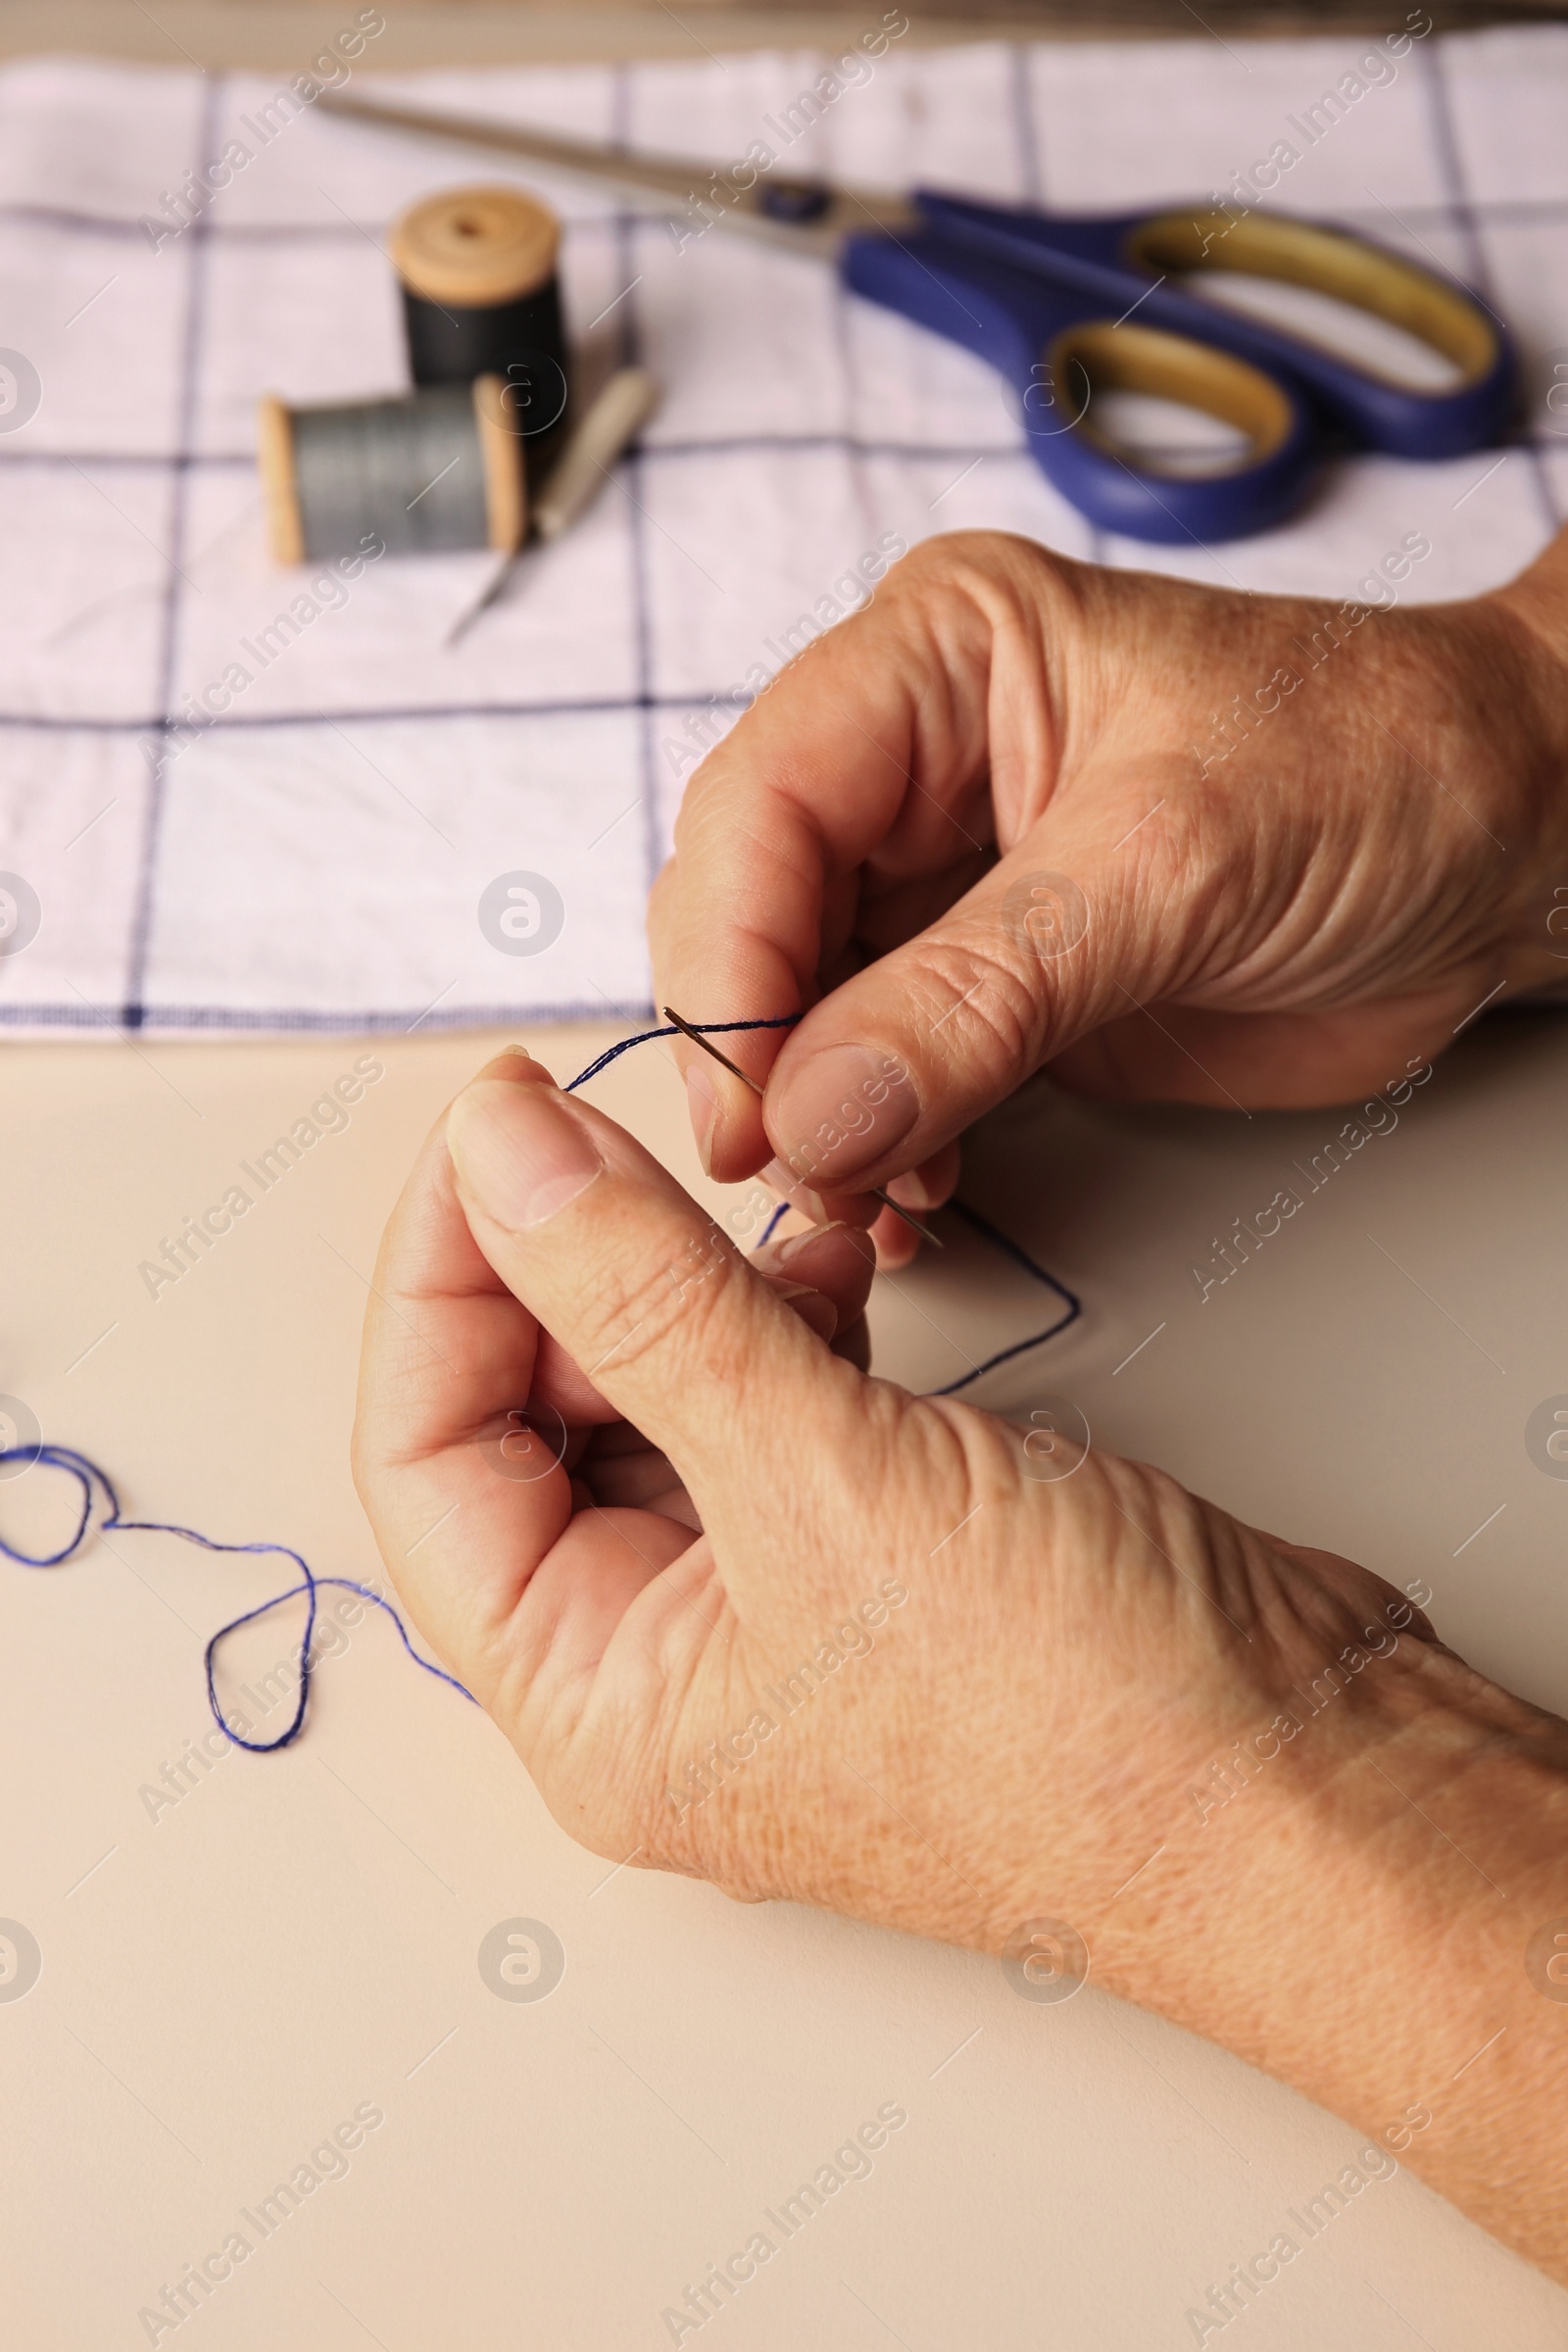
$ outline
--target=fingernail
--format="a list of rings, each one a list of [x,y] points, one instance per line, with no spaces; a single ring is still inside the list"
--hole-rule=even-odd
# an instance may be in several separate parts
[[[699,1064],[694,1064],[687,1069],[686,1082],[690,1116],[697,1149],[705,1173],[711,1174],[711,1148],[718,1106],[715,1089],[707,1071]]]
[[[854,1174],[895,1147],[913,1127],[921,1110],[910,1072],[902,1057],[883,1050],[857,1044],[820,1049],[786,1078],[778,1103],[770,1109],[767,1127],[793,1168],[816,1190],[853,1189]]]
[[[527,1071],[537,1071],[543,1076],[549,1075],[520,1045],[510,1045],[488,1060],[475,1075],[476,1080],[496,1077],[505,1068],[519,1061],[523,1063]]]
[[[920,1238],[899,1219],[889,1217],[881,1219],[870,1237],[877,1270],[896,1271],[913,1262],[921,1249]]]
[[[530,1229],[556,1214],[601,1174],[604,1163],[554,1088],[520,1087],[498,1080],[471,1084],[456,1101],[448,1119],[447,1138],[462,1188],[482,1212],[513,1232]]]
[[[918,1170],[908,1170],[890,1178],[884,1188],[892,1199],[903,1206],[916,1211],[933,1209],[941,1204]]]
[[[838,1315],[834,1301],[825,1294],[806,1285],[786,1285],[779,1288],[778,1294],[817,1337],[830,1342],[837,1331]]]
[[[795,1170],[782,1159],[774,1158],[767,1163],[760,1172],[762,1180],[781,1195],[797,1212],[811,1217],[819,1226],[826,1221],[823,1205],[818,1196],[805,1184]]]
[[[816,1227],[805,1233],[793,1236],[776,1245],[776,1260],[780,1269],[788,1268],[805,1253],[813,1252],[827,1233],[844,1233],[850,1230],[841,1220],[832,1224]]]
[[[787,1162],[774,1158],[760,1172],[762,1180],[784,1197],[795,1211],[810,1218],[817,1228],[824,1229],[831,1223],[867,1226],[879,1212],[875,1199],[869,1193],[839,1195],[832,1214],[820,1194],[807,1185]]]

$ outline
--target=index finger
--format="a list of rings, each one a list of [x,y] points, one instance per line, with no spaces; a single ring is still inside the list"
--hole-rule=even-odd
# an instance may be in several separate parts
[[[527,1480],[499,1475],[482,1450],[486,1429],[531,1396],[539,1336],[538,1322],[500,1283],[472,1238],[458,1199],[442,1120],[426,1140],[384,1233],[367,1308],[353,1451],[356,1484],[388,1568],[424,1636],[445,1655],[469,1663],[512,1613],[536,1562],[560,1535],[571,1516],[570,1479],[562,1467]],[[449,1545],[433,1539],[456,1520],[463,1539],[466,1571],[460,1586],[449,1577]]]
[[[629,1605],[693,1544],[691,1526],[667,1512],[609,1507],[577,1511],[565,1458],[568,1433],[559,1410],[520,1412],[548,1376],[539,1321],[502,1281],[477,1246],[459,1200],[443,1119],[428,1139],[386,1229],[368,1306],[353,1451],[356,1484],[386,1566],[419,1632],[477,1698],[500,1713],[528,1759],[530,1735],[552,1716],[553,1695],[593,1668]],[[484,1077],[538,1085],[546,1075],[518,1054],[488,1063]],[[574,1373],[600,1419],[612,1412]],[[556,1393],[570,1412],[565,1383]],[[679,1612],[689,1606],[670,1586]]]
[[[888,577],[872,604],[816,642],[768,688],[692,778],[675,826],[675,854],[655,887],[649,922],[661,997],[693,1022],[777,1016],[807,1007],[831,981],[878,893],[939,905],[950,872],[955,897],[986,860],[989,847],[987,689],[992,619],[952,542],[941,557],[919,553]],[[757,1100],[682,1042],[675,1051],[688,1079],[694,1131],[710,1174],[737,1182],[772,1157]],[[725,1043],[740,1067],[763,1081],[780,1047],[780,1033],[760,1032]]]

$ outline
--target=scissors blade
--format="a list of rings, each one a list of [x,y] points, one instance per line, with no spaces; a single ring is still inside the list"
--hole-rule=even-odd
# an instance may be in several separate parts
[[[768,193],[787,184],[779,177],[760,171],[749,189],[736,186],[710,165],[692,160],[653,158],[516,125],[421,109],[380,104],[322,92],[320,106],[338,117],[518,157],[586,179],[662,211],[687,214],[695,227],[720,223],[793,251],[832,258],[846,234],[861,230],[908,231],[919,224],[915,207],[905,197],[885,191],[820,183],[821,204],[808,220],[777,219],[767,211]]]

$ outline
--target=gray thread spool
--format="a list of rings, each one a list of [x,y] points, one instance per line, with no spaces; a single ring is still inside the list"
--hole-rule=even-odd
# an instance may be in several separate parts
[[[501,379],[485,374],[470,385],[427,386],[405,398],[291,411],[272,395],[260,403],[260,462],[273,557],[289,564],[359,553],[376,537],[388,553],[431,553],[485,548],[507,553],[521,546],[527,521],[520,440],[507,418]]]

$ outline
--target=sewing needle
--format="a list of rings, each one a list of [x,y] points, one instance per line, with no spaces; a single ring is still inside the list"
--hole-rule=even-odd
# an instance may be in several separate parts
[[[524,557],[532,552],[535,542],[525,541],[520,547],[503,556],[482,591],[457,617],[443,642],[447,650],[455,649],[477,619],[498,601],[510,587]]]
[[[708,1038],[665,1004],[662,1008],[665,1017],[682,1034],[706,1052],[760,1099],[765,1090]],[[941,1250],[944,1246],[935,1234],[916,1217],[902,1206],[882,1188],[874,1186],[868,1188],[874,1198],[891,1210],[932,1247]]]

